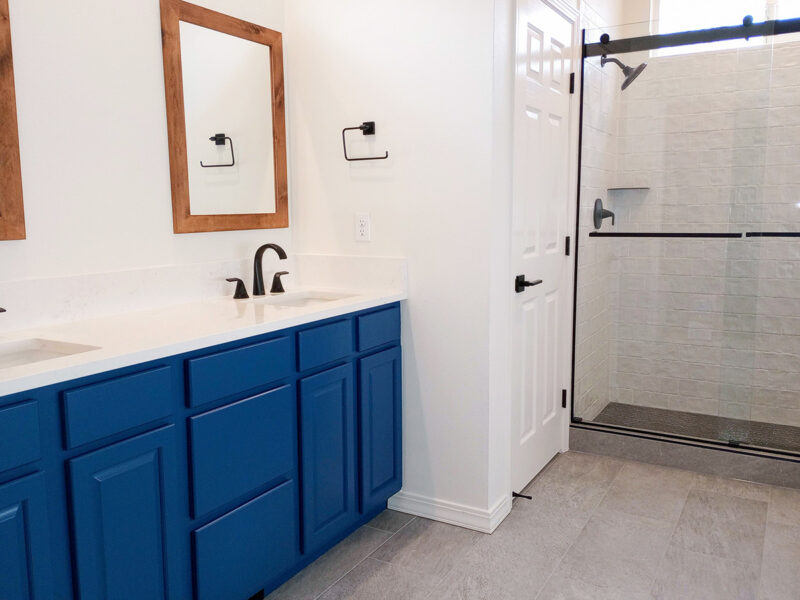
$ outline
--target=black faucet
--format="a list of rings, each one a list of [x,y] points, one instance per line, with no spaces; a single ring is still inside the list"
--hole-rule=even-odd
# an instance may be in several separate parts
[[[7,309],[5,309],[1,307],[0,308],[0,313],[8,312],[5,310]]]
[[[271,249],[275,251],[280,259],[283,260],[287,259],[286,253],[281,247],[276,244],[269,243],[263,245],[256,251],[254,263],[254,278],[252,296],[261,296],[265,295],[265,291],[263,279],[262,262],[262,258],[264,253],[267,249]]]

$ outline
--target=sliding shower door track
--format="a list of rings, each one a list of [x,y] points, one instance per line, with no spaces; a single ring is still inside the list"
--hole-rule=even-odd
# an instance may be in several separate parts
[[[616,435],[667,442],[680,445],[712,449],[727,452],[774,459],[794,463],[800,463],[800,453],[796,452],[752,446],[746,444],[732,445],[727,442],[668,433],[626,427],[619,425],[612,425],[587,421],[575,420],[574,417],[569,427],[576,429],[594,430]]]

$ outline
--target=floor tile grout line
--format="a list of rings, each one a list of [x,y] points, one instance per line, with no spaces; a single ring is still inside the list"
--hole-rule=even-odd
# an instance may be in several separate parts
[[[410,520],[401,526],[398,530],[394,532],[380,544],[371,551],[330,585],[324,589],[321,593],[314,598],[314,600],[318,600],[326,593],[360,565],[368,559],[379,549],[407,526],[418,518],[415,514]],[[377,530],[377,528],[371,527],[371,529]],[[368,524],[363,525],[368,527]],[[379,530],[389,533],[384,530]]]
[[[683,504],[677,518],[669,535],[663,552],[656,565],[656,573],[661,573],[664,571],[661,568],[665,560],[667,553],[669,550],[676,532],[687,506],[690,493],[695,489],[697,479],[696,479],[689,488],[684,499]],[[658,580],[658,576],[654,576],[650,586],[651,596]]]
[[[758,578],[756,588],[756,592],[760,597],[760,592],[763,579],[764,556],[767,540],[767,534],[770,522],[769,520],[770,508],[772,504],[772,491],[770,491],[769,499],[765,515],[764,524],[764,532],[761,547],[760,560],[758,566]]]
[[[619,476],[625,464],[622,464],[609,483],[608,487],[605,489],[602,497],[595,507],[589,511],[585,522],[583,526],[554,566],[545,580],[533,600],[538,600],[550,581],[558,570],[564,559],[569,553],[578,541],[588,525],[599,509],[600,506],[607,496],[613,485]]]
[[[673,539],[687,506],[689,497],[693,491],[697,491],[709,494],[750,501],[755,502],[759,501],[730,494],[726,494],[702,489],[697,487],[700,478],[696,478],[689,490],[682,509],[671,534],[664,553],[658,563],[658,573],[664,570],[660,568],[666,558],[666,553],[673,544]],[[744,561],[737,558],[725,557],[679,546],[677,546],[681,551],[708,557],[734,563],[749,564],[748,561]],[[763,556],[766,540],[766,529],[769,523],[767,511],[764,524],[764,539],[761,546],[761,559],[758,566],[759,571],[756,586],[757,590],[760,590],[762,578]],[[651,589],[651,595],[658,579],[654,579]],[[769,511],[769,502],[766,510]]]

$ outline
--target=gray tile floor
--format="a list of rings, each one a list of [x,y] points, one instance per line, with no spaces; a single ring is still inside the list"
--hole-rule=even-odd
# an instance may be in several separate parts
[[[269,600],[629,600],[649,599],[712,600],[800,600],[800,491],[717,478],[679,470],[585,454],[567,453],[556,458],[526,491],[534,500],[516,499],[511,513],[492,536],[386,510],[269,596]]]

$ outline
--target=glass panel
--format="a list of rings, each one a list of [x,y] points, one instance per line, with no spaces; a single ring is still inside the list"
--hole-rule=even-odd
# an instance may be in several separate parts
[[[774,237],[800,232],[800,43],[792,36],[777,36],[737,48],[671,54],[627,53],[616,56],[623,64],[603,63],[598,56],[584,60],[585,78],[576,321],[575,416],[585,421],[800,453],[800,237]],[[621,87],[636,65],[648,63],[624,91]],[[594,224],[596,199],[602,201],[601,223]],[[616,28],[629,31],[643,24]]]

